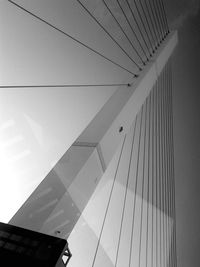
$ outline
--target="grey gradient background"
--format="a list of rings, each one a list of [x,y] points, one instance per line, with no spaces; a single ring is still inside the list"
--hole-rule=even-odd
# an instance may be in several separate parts
[[[199,109],[200,101],[199,80],[200,72],[200,1],[176,0],[169,0],[165,2],[169,21],[171,28],[176,28],[179,32],[179,44],[173,56],[174,90],[174,128],[175,162],[176,188],[176,204],[177,226],[177,237],[178,267],[196,267],[200,266],[200,214],[199,216],[200,198],[199,190],[200,186],[200,148],[199,144],[200,130],[200,123],[199,119],[200,107]]]

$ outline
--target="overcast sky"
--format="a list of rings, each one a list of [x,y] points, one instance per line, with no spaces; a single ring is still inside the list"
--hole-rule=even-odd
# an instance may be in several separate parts
[[[200,255],[199,251],[200,237],[200,230],[199,232],[200,220],[199,210],[200,202],[200,193],[199,195],[200,181],[199,177],[200,169],[200,148],[199,144],[200,128],[199,116],[200,114],[200,95],[199,88],[200,66],[200,14],[199,9],[200,5],[200,1],[176,0],[169,0],[165,2],[169,21],[171,28],[178,28],[179,34],[179,44],[173,57],[174,89],[174,127],[175,149],[176,192],[177,235],[178,255],[178,267],[199,267],[200,263]]]

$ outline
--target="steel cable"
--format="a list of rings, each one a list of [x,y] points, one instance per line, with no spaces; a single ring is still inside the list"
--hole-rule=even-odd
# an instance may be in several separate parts
[[[116,0],[120,8],[120,9],[124,16],[126,20],[126,21],[128,24],[134,36],[139,44],[142,51],[145,56],[147,61],[149,61],[149,60],[143,47],[139,39],[132,26],[130,23],[130,22],[120,3],[119,0]],[[143,60],[143,64],[145,65],[145,63]]]
[[[142,30],[141,30],[136,18],[132,8],[131,7],[128,1],[129,0],[125,0],[125,2],[126,2],[129,9],[134,20],[136,24],[140,34],[147,49],[150,55],[151,58],[152,56],[151,51],[149,51],[149,48],[145,38],[142,32]]]
[[[133,77],[138,77],[138,75],[124,67],[111,59],[110,59],[96,50],[86,44],[85,44],[79,40],[69,34],[58,28],[52,24],[48,22],[40,17],[36,15],[30,11],[26,9],[20,5],[11,0],[6,0],[10,3],[14,5],[18,8],[24,11],[30,15],[34,17],[52,28],[66,36],[77,43],[93,52],[94,53],[100,56],[106,60],[117,66],[133,75],[135,76]]]
[[[130,39],[124,30],[121,25],[118,21],[113,13],[109,7],[105,0],[102,0],[102,1],[112,17],[115,21],[122,32],[126,38],[133,49],[142,62],[143,62],[142,58],[141,57],[136,49],[132,43]],[[142,69],[135,61],[133,61],[136,66],[137,66],[140,72]]]

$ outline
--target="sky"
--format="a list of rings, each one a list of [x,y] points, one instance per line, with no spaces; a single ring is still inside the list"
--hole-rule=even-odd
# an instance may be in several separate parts
[[[20,207],[30,194],[46,175],[55,163],[76,139],[116,89],[115,87],[96,88],[91,87],[69,88],[31,88],[27,90],[25,88],[17,90],[13,89],[0,89],[0,146],[4,147],[0,152],[1,164],[0,169],[1,177],[10,177],[10,179],[2,179],[4,183],[0,189],[0,220],[8,221]],[[114,65],[68,38],[22,11],[18,9],[7,1],[0,1],[0,85],[6,85],[13,84],[17,85],[28,84],[88,84],[117,83],[129,80],[132,75]],[[118,57],[117,60],[131,69],[133,64],[123,54],[118,47],[113,48],[113,43],[96,24],[92,23],[89,16],[85,16],[77,1],[51,0],[23,0],[18,2],[69,33],[89,45],[93,44],[96,49],[102,50],[107,57]],[[12,198],[6,194],[5,188],[9,189],[12,180]],[[95,34],[86,34],[85,28],[89,32]],[[8,202],[6,208],[3,200]],[[18,200],[12,204],[13,198]],[[4,168],[8,164],[10,168]],[[86,108],[86,103],[90,103]],[[39,136],[39,144],[37,136]]]
[[[174,116],[174,135],[175,157],[176,196],[177,235],[178,266],[183,267],[198,267],[200,263],[199,245],[200,237],[200,233],[199,229],[200,221],[199,209],[200,203],[200,196],[199,192],[200,184],[199,176],[200,170],[200,147],[199,143],[200,129],[200,123],[199,119],[200,111],[200,93],[199,88],[200,66],[200,1],[177,0],[173,1],[168,0],[165,3],[170,26],[172,28],[178,29],[179,39],[179,44],[173,56],[174,90],[173,100]]]
[[[200,183],[199,177],[200,169],[200,149],[199,145],[200,127],[199,118],[200,110],[199,106],[200,95],[199,88],[200,66],[200,0],[163,0],[165,4],[168,18],[171,29],[178,29],[179,39],[179,44],[173,56],[174,92],[174,129],[176,192],[177,235],[178,263],[178,267],[199,267],[200,263],[200,255],[199,251],[200,233],[199,229],[200,221],[199,209],[200,201],[199,191]],[[6,12],[8,7],[1,2],[3,6],[0,18],[4,17],[8,18],[7,23],[6,32],[12,40],[12,43],[2,42],[1,45],[5,45],[9,52],[14,53],[10,55],[11,62],[7,62],[9,66],[4,66],[0,65],[0,72],[6,74],[2,71],[10,66],[14,69],[12,78],[15,83],[21,83],[19,74],[24,72],[28,61],[29,65],[32,82],[38,81],[39,76],[41,84],[48,79],[49,83],[58,81],[65,82],[65,73],[69,73],[68,69],[62,67],[68,59],[69,54],[66,53],[65,42],[57,42],[58,38],[57,33],[46,34],[46,27],[40,24],[40,32],[38,36],[33,35],[30,29],[35,26],[37,22],[30,20],[24,14],[23,23],[18,20],[18,12],[15,16],[15,8],[9,7],[9,12]],[[75,77],[81,79],[77,82],[87,82],[84,77],[88,77],[92,70],[94,73],[89,77],[95,79],[91,82],[100,82],[93,77],[110,81],[111,74],[107,72],[107,68],[99,62],[100,69],[93,68],[97,59],[93,56],[94,61],[88,61],[86,66],[91,66],[86,74],[87,69],[79,63],[84,62],[88,55],[82,54],[78,55],[78,51],[70,53],[77,55],[76,59],[71,60],[70,66],[74,66],[70,70],[70,74],[67,78],[73,81]],[[15,53],[23,48],[16,45],[15,38],[20,38],[29,49],[33,48],[39,53],[39,57],[33,57],[29,50],[24,50],[24,57],[22,58],[20,53]],[[123,73],[122,78],[113,67],[112,74],[112,81],[117,82],[122,79],[127,80],[127,76]],[[44,74],[41,70],[45,67],[44,62],[48,62],[51,72]],[[81,25],[76,20],[72,26],[72,33],[74,30],[74,24],[77,30]],[[16,27],[21,27],[21,34],[13,29],[13,20]],[[31,81],[28,75],[23,75],[23,82]],[[85,71],[82,76],[77,76],[77,71],[80,75],[81,71],[77,69],[77,65],[80,69]],[[93,27],[86,20],[83,27]],[[10,79],[10,74],[7,70],[8,77],[5,75],[5,82]],[[68,51],[75,49],[74,46],[69,44]],[[57,18],[48,10],[49,17]],[[20,62],[17,69],[13,62]],[[69,14],[70,20],[73,20],[73,14]],[[10,48],[15,42],[15,50]],[[115,52],[109,48],[107,53]],[[101,37],[101,33],[99,30],[97,36]],[[25,2],[33,4],[33,0]],[[48,41],[48,47],[44,45],[46,41]],[[1,30],[5,27],[0,23]],[[89,36],[80,36],[83,38],[89,38]],[[67,17],[63,12],[63,19]],[[39,37],[40,43],[35,41]],[[104,46],[108,46],[107,39]],[[95,75],[95,71],[102,75]],[[2,39],[7,40],[7,35]],[[80,56],[85,59],[80,61]],[[124,59],[120,54],[120,60]],[[98,41],[97,44],[104,45]],[[35,63],[38,69],[34,68]],[[66,26],[70,27],[71,23]],[[60,43],[64,44],[63,48]],[[59,8],[56,12],[60,12]]]

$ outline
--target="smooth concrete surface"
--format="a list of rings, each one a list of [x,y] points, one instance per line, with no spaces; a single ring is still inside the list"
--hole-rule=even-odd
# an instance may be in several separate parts
[[[93,142],[99,142],[102,152],[106,166],[107,166],[112,157],[113,154],[122,137],[129,129],[142,105],[149,94],[153,86],[157,80],[165,65],[168,60],[173,52],[177,44],[177,32],[172,32],[163,43],[150,63],[146,67],[143,71],[138,78],[133,80],[130,88],[122,88],[115,92],[111,98],[91,123],[81,135],[78,140],[80,141]],[[123,129],[123,132],[119,133],[119,129],[122,125]]]
[[[150,150],[152,154],[152,137],[158,142],[151,128],[151,138],[149,140],[145,134],[145,127],[150,131],[149,125],[151,125],[154,117],[151,110],[151,118],[149,115],[146,124],[144,119],[146,115],[140,111],[138,115],[137,122],[134,122],[126,136],[121,142],[115,154],[76,224],[68,239],[73,255],[68,266],[99,266],[107,266],[111,267],[116,266],[120,267],[125,266],[147,266],[151,266],[152,260],[155,265],[157,261],[162,266],[167,266],[171,249],[173,226],[173,220],[166,210],[155,202],[155,196],[150,193],[150,198],[147,200],[148,184],[148,154],[144,149],[149,147],[148,142],[150,141]],[[153,185],[155,191],[157,186],[156,182],[152,183],[152,179],[157,179],[157,183],[162,177],[154,177],[150,176],[149,188],[151,193]],[[150,159],[150,164],[153,165],[158,155],[154,154],[154,159]],[[137,173],[138,156],[139,154],[139,168]],[[142,179],[145,169],[144,184]],[[148,240],[147,237],[147,226],[148,228]],[[142,126],[140,131],[140,125],[142,121]],[[165,228],[165,239],[163,232]],[[138,184],[135,183],[138,178]],[[141,144],[139,141],[141,137]]]
[[[77,213],[81,213],[89,200],[102,174],[102,161],[103,163],[103,172],[106,169],[115,153],[118,146],[124,136],[129,130],[132,124],[158,78],[156,70],[156,61],[152,60],[143,72],[133,85],[124,89],[120,88],[116,90],[113,90],[113,93],[108,100],[102,107],[74,144],[63,156],[54,167],[50,173],[46,177],[43,182],[48,181],[50,175],[51,177],[55,172],[56,177],[60,177],[61,183],[65,185],[65,190],[67,190],[70,197],[67,197],[67,201],[73,204],[77,209]],[[158,51],[158,59],[166,51],[166,61],[160,60],[159,65],[162,69],[168,60],[169,52],[174,50],[176,43],[175,33],[170,35],[163,45],[163,50]],[[33,213],[33,207],[25,204],[15,215],[10,222],[14,224],[19,225],[24,222],[26,217]],[[94,175],[92,169],[96,170],[90,163],[93,156],[96,157],[95,162],[101,165],[97,169],[101,170],[98,175]],[[57,213],[58,211],[53,204],[48,207],[49,212]],[[34,219],[30,219],[30,223],[27,227],[35,230]],[[35,191],[27,201],[29,202],[37,196],[37,191]],[[41,217],[40,222],[41,227],[45,222],[47,216]],[[43,200],[41,197],[37,202],[39,205],[43,206]],[[65,232],[69,233],[73,226],[70,226]],[[123,126],[123,131],[119,132],[120,126]],[[91,144],[99,144],[92,148]],[[56,204],[60,201],[60,197],[58,197]],[[78,146],[82,143],[86,147]],[[44,192],[49,186],[48,184],[47,188],[43,188]],[[57,220],[57,225],[62,225],[62,223],[59,224]],[[87,178],[87,183],[83,181]],[[50,199],[49,203],[54,200]],[[44,227],[42,231],[46,231]],[[74,219],[72,223],[75,224]]]
[[[0,171],[3,178],[0,192],[0,210],[1,208],[0,220],[4,222],[8,222],[20,207],[46,176],[53,167],[74,142],[84,129],[101,109],[111,96],[115,92],[116,88],[102,88],[101,90],[94,88],[38,89],[0,89],[0,108],[1,112],[0,121],[0,143],[1,151],[0,155],[1,161]],[[5,208],[3,203],[7,201],[7,207]],[[6,194],[10,191],[10,195]]]

